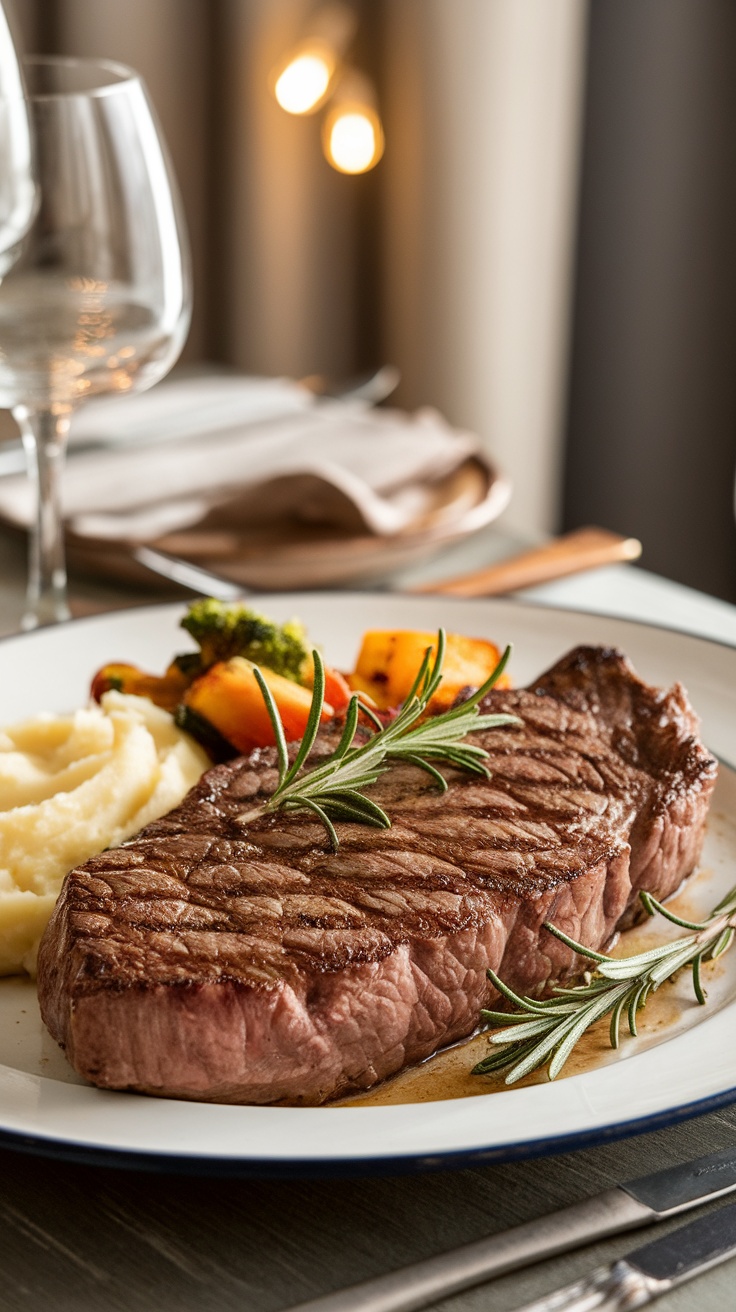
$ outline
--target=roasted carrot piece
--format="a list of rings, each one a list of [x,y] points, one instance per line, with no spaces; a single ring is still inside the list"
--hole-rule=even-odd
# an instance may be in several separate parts
[[[335,713],[339,715],[346,710],[350,700],[352,690],[348,683],[345,675],[332,667],[324,666],[325,682],[325,701],[331,705]],[[303,684],[311,690],[313,686],[314,667],[311,655],[302,670]]]
[[[129,694],[146,697],[162,708],[172,712],[181,700],[189,681],[186,675],[173,664],[163,676],[151,675],[131,664],[117,663],[109,663],[101,668],[95,675],[91,684],[91,696],[98,702],[105,692],[114,690]]]
[[[387,631],[369,631],[364,634],[354,673],[348,676],[348,683],[353,690],[368,693],[382,710],[403,703],[410,690],[427,648],[436,649],[437,634],[432,632],[391,630]],[[449,704],[464,687],[478,687],[489,677],[501,657],[500,649],[490,641],[448,633],[445,656],[443,681],[433,703],[437,707]],[[499,680],[499,687],[509,687],[510,681],[505,674]]]
[[[183,703],[207,721],[239,751],[246,752],[256,747],[270,745],[275,741],[271,723],[261,690],[256,680],[253,665],[242,657],[234,657],[227,661],[217,663],[194,681],[184,694]],[[272,694],[281,716],[287,741],[297,741],[304,735],[312,699],[310,690],[261,666],[262,675]],[[334,716],[334,706],[325,702],[321,720],[326,721]]]
[[[329,667],[325,667],[325,700],[334,707],[335,714],[340,714],[347,709],[352,692],[345,676],[340,672]]]

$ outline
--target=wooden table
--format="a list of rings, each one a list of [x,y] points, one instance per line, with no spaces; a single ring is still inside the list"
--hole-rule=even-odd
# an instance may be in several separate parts
[[[673,1128],[584,1151],[540,1160],[405,1177],[281,1182],[207,1178],[76,1165],[8,1151],[0,1153],[0,1310],[43,1312],[270,1312],[531,1218],[636,1175],[736,1143],[736,1107]],[[541,602],[665,622],[736,645],[736,609],[628,566],[534,590],[532,595]],[[507,1311],[617,1256],[641,1241],[624,1236],[510,1276],[437,1305],[448,1312]],[[736,1306],[736,1262],[714,1270],[658,1303],[663,1312],[726,1312]],[[513,541],[490,531],[406,577],[416,581],[466,569],[513,550]],[[16,627],[22,606],[23,553],[16,542],[0,538],[0,631]],[[136,597],[119,589],[73,579],[72,595],[79,609],[131,604]]]

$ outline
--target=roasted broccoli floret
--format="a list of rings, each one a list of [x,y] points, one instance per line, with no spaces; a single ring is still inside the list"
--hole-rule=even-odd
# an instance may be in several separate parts
[[[310,653],[304,628],[296,619],[279,625],[241,603],[226,603],[210,598],[193,603],[180,624],[194,639],[200,647],[199,661],[201,672],[218,662],[240,655],[257,664],[261,664],[295,682],[301,682],[303,669]],[[191,658],[183,657],[176,660],[187,662]]]

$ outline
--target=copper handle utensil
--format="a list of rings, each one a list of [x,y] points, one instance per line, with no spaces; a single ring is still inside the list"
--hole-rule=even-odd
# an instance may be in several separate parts
[[[538,547],[470,573],[419,585],[410,590],[417,593],[438,593],[467,597],[492,596],[512,592],[605,565],[638,560],[642,550],[640,542],[597,527],[585,527],[556,538]]]

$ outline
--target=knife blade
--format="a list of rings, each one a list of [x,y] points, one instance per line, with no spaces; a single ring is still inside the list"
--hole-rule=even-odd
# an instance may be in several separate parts
[[[609,1266],[600,1268],[578,1282],[555,1291],[521,1308],[517,1312],[602,1312],[625,1312],[642,1306],[736,1255],[736,1202],[689,1223],[630,1253]]]
[[[249,594],[252,590],[226,579],[181,558],[175,557],[144,545],[140,545],[131,549],[133,559],[150,571],[196,593],[216,598],[224,602],[235,602]]]
[[[288,1312],[402,1312],[414,1312],[461,1290],[476,1286],[491,1278],[611,1235],[651,1224],[736,1190],[736,1148],[730,1148],[633,1180],[576,1203],[557,1212],[356,1285],[298,1305]]]

